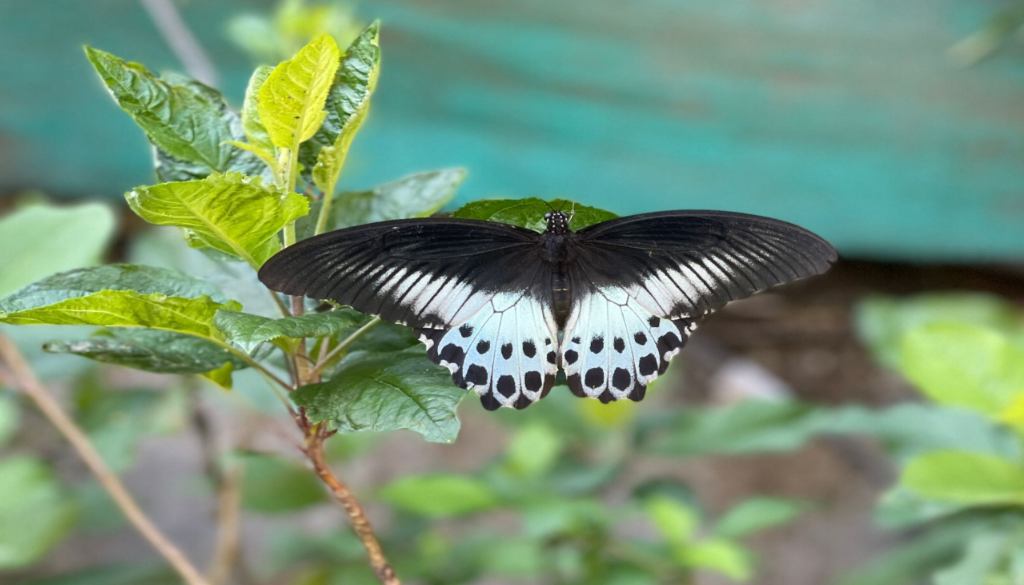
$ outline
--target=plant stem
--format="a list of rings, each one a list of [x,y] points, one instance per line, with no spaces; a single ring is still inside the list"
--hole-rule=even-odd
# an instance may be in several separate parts
[[[362,542],[367,551],[372,569],[383,585],[400,585],[400,581],[391,565],[386,558],[378,540],[364,510],[347,485],[335,476],[325,461],[324,452],[324,435],[319,426],[312,426],[307,434],[306,446],[304,450],[318,476],[328,488],[333,496],[344,508],[350,520],[353,529]]]
[[[86,435],[62,409],[50,392],[37,378],[17,348],[4,336],[0,334],[0,359],[7,364],[13,379],[13,385],[21,389],[55,427],[61,432],[123,513],[139,532],[174,569],[188,585],[211,585],[175,545],[163,534],[140,508],[117,476],[106,464]]]
[[[373,318],[341,342],[333,349],[325,355],[321,357],[311,371],[311,375],[318,376],[331,360],[347,349],[360,337],[368,331],[382,322],[378,316]]]
[[[331,184],[323,193],[322,202],[314,232],[314,235],[319,235],[325,231],[331,210],[334,196],[335,185]]]

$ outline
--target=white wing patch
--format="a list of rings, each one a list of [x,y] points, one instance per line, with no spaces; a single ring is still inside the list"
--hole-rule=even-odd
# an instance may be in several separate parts
[[[607,287],[585,292],[568,318],[560,349],[566,381],[572,391],[579,396],[597,398],[604,402],[626,398],[636,401],[643,399],[647,385],[666,370],[670,361],[680,350],[695,326],[694,322],[684,318],[675,321],[661,318],[636,296],[637,292],[618,287]]]
[[[557,372],[555,345],[557,339],[556,326],[551,317],[551,311],[536,299],[524,294],[499,293],[493,296],[458,326],[445,330],[421,330],[420,340],[428,347],[428,355],[450,371],[456,384],[476,392],[486,408],[510,407],[523,408],[546,395],[552,386]]]

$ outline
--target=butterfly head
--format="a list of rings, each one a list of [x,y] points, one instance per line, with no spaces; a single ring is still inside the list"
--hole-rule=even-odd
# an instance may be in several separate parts
[[[545,213],[544,218],[547,224],[546,233],[553,234],[565,234],[570,231],[569,224],[572,218],[571,214],[567,214],[561,211],[550,211]]]

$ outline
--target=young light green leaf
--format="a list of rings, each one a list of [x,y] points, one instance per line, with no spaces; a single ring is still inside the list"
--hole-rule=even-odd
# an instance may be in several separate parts
[[[313,136],[322,123],[326,114],[324,105],[339,64],[340,50],[331,35],[322,34],[305,46],[291,59],[283,62],[276,66],[259,89],[257,106],[260,119],[267,131],[271,141],[276,147],[296,150],[299,144]]]
[[[926,395],[939,403],[968,408],[990,416],[997,416],[1002,413],[1024,394],[1024,349],[1014,344],[1004,335],[994,330],[965,323],[933,323],[910,331],[903,338],[901,364],[903,372]]]
[[[940,322],[963,323],[991,328],[1005,332],[1019,330],[1022,324],[1021,317],[1012,304],[994,295],[978,293],[934,293],[918,295],[909,298],[878,296],[869,297],[857,305],[855,319],[858,334],[882,363],[893,368],[899,368],[901,360],[901,344],[905,334],[924,325]]]
[[[18,325],[91,325],[125,327],[148,327],[215,339],[220,335],[211,324],[216,311],[222,308],[238,310],[240,306],[231,300],[225,303],[212,300],[211,293],[221,296],[202,283],[171,270],[131,265],[110,265],[71,271],[51,276],[22,289],[0,301],[0,322]]]
[[[351,331],[366,321],[369,317],[350,309],[338,309],[331,311],[277,319],[272,319],[245,313],[226,311],[219,312],[215,318],[215,324],[228,341],[235,344],[247,352],[254,352],[262,343],[271,342],[283,338],[292,338],[337,336],[344,332]]]
[[[295,192],[282,195],[262,185],[261,180],[234,173],[224,175],[215,174],[201,180],[165,183],[147,187],[139,187],[127,193],[126,198],[134,212],[150,223],[184,228],[190,244],[198,248],[210,248],[242,259],[257,268],[281,247],[276,235],[285,225],[308,213],[308,200]]]
[[[230,457],[233,463],[241,465],[243,474],[242,491],[242,504],[246,509],[268,514],[293,512],[325,501],[326,495],[323,487],[313,474],[303,466],[295,462],[276,457],[253,453],[238,453]]]
[[[899,484],[922,496],[939,500],[969,505],[1024,505],[1024,470],[1018,463],[991,455],[958,451],[940,451],[922,455],[911,460],[905,467]]]
[[[795,501],[776,498],[752,498],[741,502],[726,512],[718,521],[714,529],[715,533],[719,536],[729,538],[739,538],[779,525],[787,523],[797,517],[805,508],[803,504]]]
[[[242,128],[248,143],[255,149],[266,153],[272,156],[274,147],[266,128],[260,120],[258,108],[258,93],[272,71],[273,67],[262,65],[255,69],[247,85],[241,112],[241,120]]]
[[[327,114],[321,127],[301,151],[300,160],[306,168],[312,168],[312,179],[323,192],[333,191],[344,166],[352,141],[368,115],[371,97],[377,85],[380,63],[379,22],[374,22],[357,37],[347,50],[336,73],[325,104]]]
[[[445,518],[463,515],[489,509],[498,503],[498,496],[486,483],[468,476],[441,474],[408,476],[382,487],[378,493],[380,499],[406,511],[430,518]]]
[[[225,172],[233,170],[250,170],[260,165],[251,154],[234,149],[228,142],[244,138],[238,117],[228,106],[219,92],[195,81],[182,78],[159,79],[140,64],[126,61],[109,53],[90,47],[85,47],[86,56],[117,103],[143,130],[157,151],[157,175],[164,180],[202,177],[213,172]]]
[[[292,394],[294,401],[305,409],[313,422],[327,421],[331,427],[343,432],[370,431],[413,430],[431,442],[452,442],[460,429],[455,408],[467,392],[453,385],[449,373],[429,361],[422,351],[410,350],[396,353],[378,353],[354,352],[342,361],[331,379],[323,383],[304,386]]]
[[[426,217],[436,212],[453,197],[466,176],[466,171],[459,167],[414,174],[378,186],[369,191],[344,193],[337,196],[328,225],[329,230],[385,220]]]
[[[514,472],[527,476],[540,476],[549,470],[556,462],[563,447],[563,439],[548,426],[541,424],[529,424],[517,431],[510,441],[506,450],[507,454],[507,464]]]
[[[74,508],[50,470],[39,460],[25,456],[11,456],[0,461],[0,569],[14,569],[27,566],[43,557],[70,529],[74,515]]]
[[[675,547],[684,547],[691,541],[699,527],[700,520],[696,511],[675,498],[665,495],[655,495],[648,498],[644,503],[644,508],[648,516],[664,540]]]
[[[30,205],[16,210],[0,220],[0,284],[0,295],[6,295],[36,280],[57,272],[94,264],[99,261],[114,232],[115,224],[114,214],[108,206],[94,203],[70,206]]]
[[[701,541],[679,551],[678,556],[683,565],[693,568],[715,571],[735,581],[748,581],[753,575],[753,563],[749,554],[737,543],[724,539],[713,538]]]
[[[110,363],[156,373],[189,374],[205,374],[222,368],[226,365],[232,366],[231,370],[243,368],[247,365],[218,345],[196,337],[166,331],[146,329],[132,329],[120,330],[100,330],[87,339],[45,343],[43,347],[45,351],[53,353],[69,353],[106,363]]]
[[[542,232],[547,227],[543,215],[553,209],[573,214],[570,226],[573,230],[578,230],[593,224],[614,219],[617,215],[601,209],[583,205],[564,199],[543,200],[538,198],[485,200],[469,203],[453,213],[453,217],[460,218],[492,221],[520,226]]]

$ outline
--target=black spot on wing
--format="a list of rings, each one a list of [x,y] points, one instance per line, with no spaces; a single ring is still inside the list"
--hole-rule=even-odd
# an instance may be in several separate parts
[[[587,397],[587,394],[583,388],[579,374],[578,373],[566,376],[566,384],[572,393],[578,397]]]
[[[604,373],[603,369],[599,367],[587,369],[584,380],[587,386],[591,388],[597,388],[604,385]]]
[[[640,359],[638,363],[640,374],[646,376],[654,374],[658,369],[658,359],[652,354],[647,354]]]
[[[453,344],[449,343],[442,349],[439,355],[440,360],[450,363],[459,365],[461,368],[465,355],[463,349]]]
[[[603,338],[599,337],[596,337],[592,339],[590,346],[591,353],[598,354],[602,352],[604,347]]]
[[[612,378],[612,385],[619,390],[625,390],[630,387],[631,377],[629,371],[622,368],[615,368]]]
[[[513,347],[511,343],[506,343],[501,346],[500,350],[502,357],[507,360],[511,358],[513,350]]]
[[[597,397],[602,403],[606,404],[616,400],[613,394],[607,389],[606,389]]]
[[[499,393],[507,398],[512,396],[516,391],[516,386],[514,378],[509,375],[503,375],[498,378],[496,388]]]
[[[616,337],[613,342],[613,346],[616,352],[621,353],[625,350],[625,344],[623,338]]]
[[[546,356],[547,360],[548,363],[553,365],[557,363],[557,356],[555,352],[553,351],[549,351]]]
[[[486,340],[482,340],[478,342],[476,348],[477,352],[482,355],[487,353],[490,348],[490,342]]]
[[[500,408],[501,404],[493,395],[490,391],[480,397],[481,405],[487,410],[492,411]]]
[[[637,402],[641,401],[645,396],[646,390],[646,386],[642,385],[638,383],[633,388],[627,396],[631,400]]]
[[[570,365],[574,364],[578,359],[578,353],[574,350],[567,350],[564,355],[566,363]]]
[[[467,324],[463,324],[459,329],[460,334],[463,338],[467,338],[471,336],[475,328]]]
[[[486,369],[481,366],[476,364],[472,364],[467,368],[465,376],[465,381],[480,386],[486,386],[488,379],[488,374]]]
[[[524,385],[526,389],[532,392],[535,392],[541,389],[543,384],[543,379],[540,372],[536,371],[528,371],[524,376]]]
[[[634,339],[637,344],[643,345],[647,342],[647,338],[645,334],[641,332],[634,333]]]
[[[527,340],[522,343],[522,347],[523,353],[527,358],[533,358],[536,354],[536,348],[535,344],[531,341]]]

